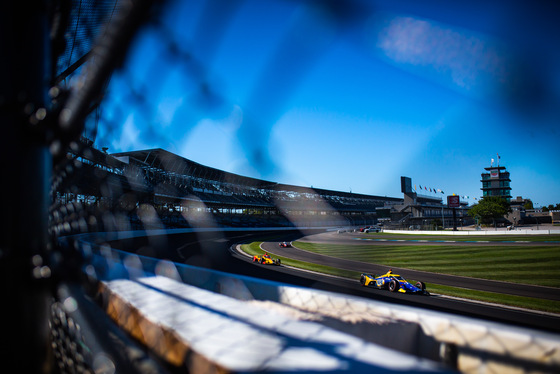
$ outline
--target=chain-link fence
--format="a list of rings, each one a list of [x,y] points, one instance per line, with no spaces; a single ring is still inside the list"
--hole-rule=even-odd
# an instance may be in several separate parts
[[[284,172],[273,153],[283,151],[269,145],[274,142],[274,125],[297,100],[307,79],[322,72],[322,62],[336,54],[348,53],[346,42],[367,54],[372,40],[357,38],[365,30],[376,30],[390,23],[386,31],[405,32],[428,26],[424,22],[388,14],[401,11],[365,1],[132,1],[101,1],[63,0],[43,3],[6,5],[1,15],[3,52],[10,57],[2,61],[1,115],[4,133],[1,140],[4,208],[0,251],[2,286],[7,302],[1,317],[8,337],[0,347],[6,363],[21,364],[25,372],[96,372],[116,363],[125,371],[163,371],[169,368],[157,361],[96,311],[96,305],[89,299],[99,279],[88,255],[89,243],[60,245],[59,239],[75,234],[145,230],[152,242],[166,242],[160,230],[170,228],[276,227],[294,228],[369,224],[375,222],[377,209],[398,199],[279,184],[273,179]],[[209,152],[221,152],[224,136],[232,140],[243,170],[257,177],[251,178],[207,167],[175,155],[194,144],[181,135],[195,132],[202,122],[214,132],[202,134]],[[352,101],[347,92],[338,92],[333,101]],[[94,352],[105,352],[113,358],[105,360]],[[396,42],[389,32],[384,43]],[[388,55],[388,60],[398,61],[400,55]],[[138,147],[149,151],[123,152]],[[393,45],[388,51],[403,51]],[[327,84],[317,89],[332,89]],[[103,328],[95,328],[103,320]]]

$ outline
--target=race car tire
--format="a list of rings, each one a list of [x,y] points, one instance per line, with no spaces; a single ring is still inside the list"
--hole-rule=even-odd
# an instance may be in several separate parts
[[[279,265],[280,267],[281,263],[281,259],[277,259],[277,265]]]
[[[360,282],[363,287],[365,284],[365,276],[362,274],[360,278]]]
[[[259,258],[259,263],[262,264],[264,263],[264,259],[262,257],[260,260]]]
[[[391,292],[395,292],[398,291],[399,287],[399,283],[395,280],[391,280],[388,286],[388,287]]]
[[[417,282],[416,282],[415,286],[423,291],[425,291],[426,287],[424,282],[419,281]]]

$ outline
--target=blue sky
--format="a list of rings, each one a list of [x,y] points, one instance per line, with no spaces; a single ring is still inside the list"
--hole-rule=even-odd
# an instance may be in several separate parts
[[[500,154],[500,163],[511,172],[512,195],[530,198],[539,206],[560,203],[560,59],[558,13],[544,2],[498,1],[491,2],[403,1],[398,2],[348,1],[330,7],[307,1],[199,1],[175,3],[163,13],[165,32],[148,29],[136,43],[123,70],[115,74],[104,105],[96,141],[97,147],[109,146],[109,153],[159,147],[217,169],[282,183],[400,198],[400,176],[411,176],[413,185],[443,190],[445,195],[456,193],[471,203],[481,195],[480,175]]]

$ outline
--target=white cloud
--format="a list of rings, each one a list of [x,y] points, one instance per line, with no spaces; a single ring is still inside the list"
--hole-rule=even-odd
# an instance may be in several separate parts
[[[484,83],[490,81],[500,84],[507,79],[505,65],[505,53],[495,42],[488,39],[463,30],[459,30],[430,21],[406,17],[393,17],[386,28],[382,29],[378,36],[377,45],[388,58],[399,64],[406,64],[418,67],[426,67],[430,68],[439,75],[449,75],[453,84],[462,89],[468,90],[475,89],[484,89]]]

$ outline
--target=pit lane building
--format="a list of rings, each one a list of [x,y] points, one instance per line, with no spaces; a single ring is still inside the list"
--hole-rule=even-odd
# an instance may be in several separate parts
[[[390,225],[405,229],[437,229],[441,227],[445,228],[472,224],[472,220],[468,215],[468,203],[461,201],[459,207],[455,208],[448,206],[446,201],[439,197],[419,194],[412,189],[412,183],[411,178],[402,176],[401,179],[401,191],[404,197],[401,204],[396,204],[389,208],[382,208],[385,212],[383,215],[378,209],[378,217],[390,216]],[[454,213],[456,218],[453,221]]]

